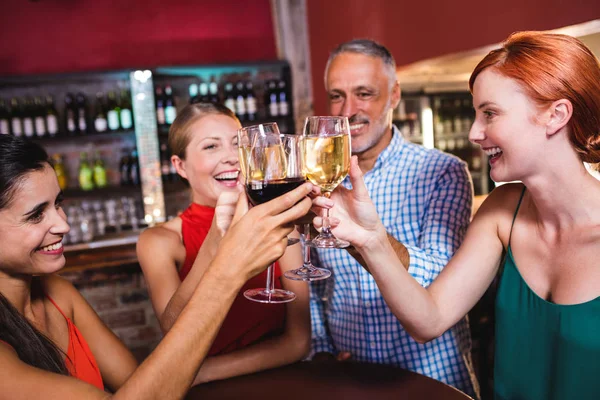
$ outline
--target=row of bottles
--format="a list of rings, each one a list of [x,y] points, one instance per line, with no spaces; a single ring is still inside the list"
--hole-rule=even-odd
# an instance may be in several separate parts
[[[160,148],[161,171],[161,175],[163,182],[171,182],[175,181],[178,175],[176,170],[170,159],[171,158],[171,154],[166,143],[161,143]]]
[[[239,80],[235,82],[228,81],[224,83],[221,96],[219,86],[215,80],[208,82],[193,83],[188,86],[189,103],[210,102],[223,104],[234,112],[241,122],[251,122],[259,119],[259,115],[264,118],[281,117],[286,117],[290,115],[289,96],[285,80],[269,80],[265,82],[263,87],[264,99],[262,103],[257,100],[257,92],[254,83],[249,80]],[[155,92],[157,125],[167,126],[171,125],[177,114],[175,95],[170,84],[163,87],[157,86]],[[259,111],[259,105],[264,105],[264,109]]]
[[[28,97],[23,99],[11,98],[9,106],[4,100],[0,98],[0,134],[8,134],[33,138],[54,137],[60,134],[71,136],[110,131],[129,130],[133,128],[133,118],[130,93],[126,90],[122,90],[119,97],[114,91],[109,91],[106,96],[101,92],[97,93],[93,112],[84,93],[80,92],[76,94],[69,93],[65,94],[63,119],[61,119],[54,104],[53,96],[36,96],[32,99]]]
[[[474,114],[471,97],[456,97],[452,98],[434,97],[433,107],[434,123],[434,130],[437,135],[454,135],[467,136],[473,122]]]
[[[104,188],[108,186],[107,171],[104,161],[101,156],[99,151],[95,151],[93,159],[89,157],[87,152],[80,153],[77,179],[79,189],[87,191]],[[123,149],[119,165],[119,179],[121,186],[135,186],[140,184],[139,165],[137,150]],[[63,190],[68,189],[69,177],[65,165],[63,156],[60,154],[53,154],[52,159],[53,167],[57,176],[59,186]]]

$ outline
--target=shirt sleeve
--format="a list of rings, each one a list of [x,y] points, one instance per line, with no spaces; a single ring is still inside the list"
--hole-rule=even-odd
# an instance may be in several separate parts
[[[327,326],[327,317],[325,313],[325,304],[327,300],[323,300],[326,293],[327,282],[326,281],[321,281],[311,282],[310,287],[310,301],[311,323],[312,336],[311,345],[311,350],[308,359],[312,358],[316,353],[323,352],[327,352],[335,354],[335,348]]]
[[[442,171],[434,172],[439,176],[431,179],[433,187],[429,201],[425,208],[418,245],[406,245],[410,258],[409,273],[424,287],[429,286],[448,262],[463,240],[470,220],[473,195],[473,190],[470,176],[465,163],[452,159]]]

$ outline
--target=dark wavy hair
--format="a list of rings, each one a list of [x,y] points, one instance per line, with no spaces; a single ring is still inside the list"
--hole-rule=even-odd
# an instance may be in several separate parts
[[[49,371],[66,375],[69,374],[64,361],[65,354],[47,337],[37,329],[0,293],[0,339],[13,347],[22,361],[35,367]],[[46,151],[38,145],[21,138],[7,135],[0,135],[0,211],[10,206],[15,195],[28,173],[42,170],[50,163]],[[41,293],[39,278],[33,277],[32,282],[31,293]]]

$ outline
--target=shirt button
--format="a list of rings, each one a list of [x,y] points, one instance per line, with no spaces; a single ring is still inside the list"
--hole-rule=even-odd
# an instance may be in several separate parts
[[[371,303],[372,302],[368,301],[366,302],[365,303],[366,308],[367,307],[371,307]]]
[[[373,340],[371,343],[370,341],[370,346],[371,348],[375,348],[376,346],[376,344]]]

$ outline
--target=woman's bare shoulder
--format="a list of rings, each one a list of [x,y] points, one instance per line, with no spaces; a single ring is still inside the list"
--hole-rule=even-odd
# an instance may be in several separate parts
[[[159,242],[164,243],[182,243],[182,235],[181,231],[182,227],[182,221],[180,217],[176,217],[164,223],[147,229],[142,232],[138,241],[138,246],[148,244],[153,245]]]

